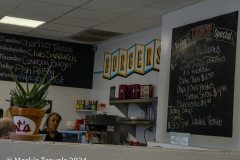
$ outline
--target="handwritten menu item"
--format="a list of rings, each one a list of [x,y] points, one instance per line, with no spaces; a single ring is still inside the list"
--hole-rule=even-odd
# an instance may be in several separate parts
[[[27,80],[30,82],[40,81],[39,80],[44,74],[51,65],[51,70],[49,75],[49,79],[50,78],[60,73],[60,76],[54,81],[53,85],[74,87],[85,88],[92,88],[93,65],[94,61],[94,54],[92,45],[80,44],[49,40],[37,38],[21,36],[0,33],[0,79],[10,81],[12,80],[11,76],[8,70],[8,66],[16,73],[19,81],[24,82]]]
[[[172,38],[172,44],[170,70],[170,78],[169,91],[168,108],[167,131],[170,132],[178,132],[205,135],[232,137],[233,117],[233,107],[234,85],[235,68],[236,46],[238,16],[238,12],[231,13],[205,20],[173,29]]]

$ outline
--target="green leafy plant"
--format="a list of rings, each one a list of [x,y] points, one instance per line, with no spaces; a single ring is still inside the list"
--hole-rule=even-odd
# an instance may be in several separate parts
[[[46,106],[47,102],[46,99],[45,99],[48,93],[48,89],[53,80],[55,80],[59,75],[59,74],[53,77],[49,80],[46,83],[47,76],[51,68],[50,66],[47,71],[44,75],[39,82],[35,82],[32,88],[30,90],[29,88],[29,84],[27,80],[26,81],[26,90],[18,80],[17,77],[9,67],[9,70],[10,72],[14,81],[16,82],[16,88],[10,90],[11,100],[11,104],[17,106],[21,108],[36,108],[40,109]]]

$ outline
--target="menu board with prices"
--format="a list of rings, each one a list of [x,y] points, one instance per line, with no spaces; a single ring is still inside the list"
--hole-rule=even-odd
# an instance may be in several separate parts
[[[233,119],[233,106],[235,67],[237,30],[238,18],[238,12],[234,12],[191,24],[179,27],[173,29],[172,36],[172,44],[170,70],[170,78],[169,91],[168,108],[167,131],[170,132],[176,132],[206,135],[230,137],[232,136]]]

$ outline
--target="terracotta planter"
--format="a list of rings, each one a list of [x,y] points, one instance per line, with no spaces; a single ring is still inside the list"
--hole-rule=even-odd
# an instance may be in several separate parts
[[[28,108],[24,108],[12,107],[11,112],[13,117],[14,123],[16,127],[16,134],[21,135],[38,135],[38,132],[43,118],[45,114],[45,110],[39,109]]]

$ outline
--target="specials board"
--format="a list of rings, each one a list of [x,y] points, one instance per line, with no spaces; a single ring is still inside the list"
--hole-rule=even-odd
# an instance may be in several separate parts
[[[172,36],[171,61],[170,64],[170,77],[169,90],[168,107],[167,130],[169,132],[178,132],[205,135],[232,137],[233,115],[234,78],[235,74],[236,40],[237,36],[238,12],[234,12],[206,20],[179,27],[173,29]]]
[[[12,81],[11,73],[10,75],[8,68],[9,66],[17,76],[18,80],[22,82],[38,82],[44,74],[45,74],[49,67],[51,67],[48,77],[48,79],[55,76],[55,75],[59,74],[58,78],[53,82],[53,85],[74,87],[83,88],[92,88],[93,66],[94,61],[94,57],[93,46],[91,45],[80,44],[49,40],[45,39],[29,37],[6,34],[0,33],[0,80]]]

